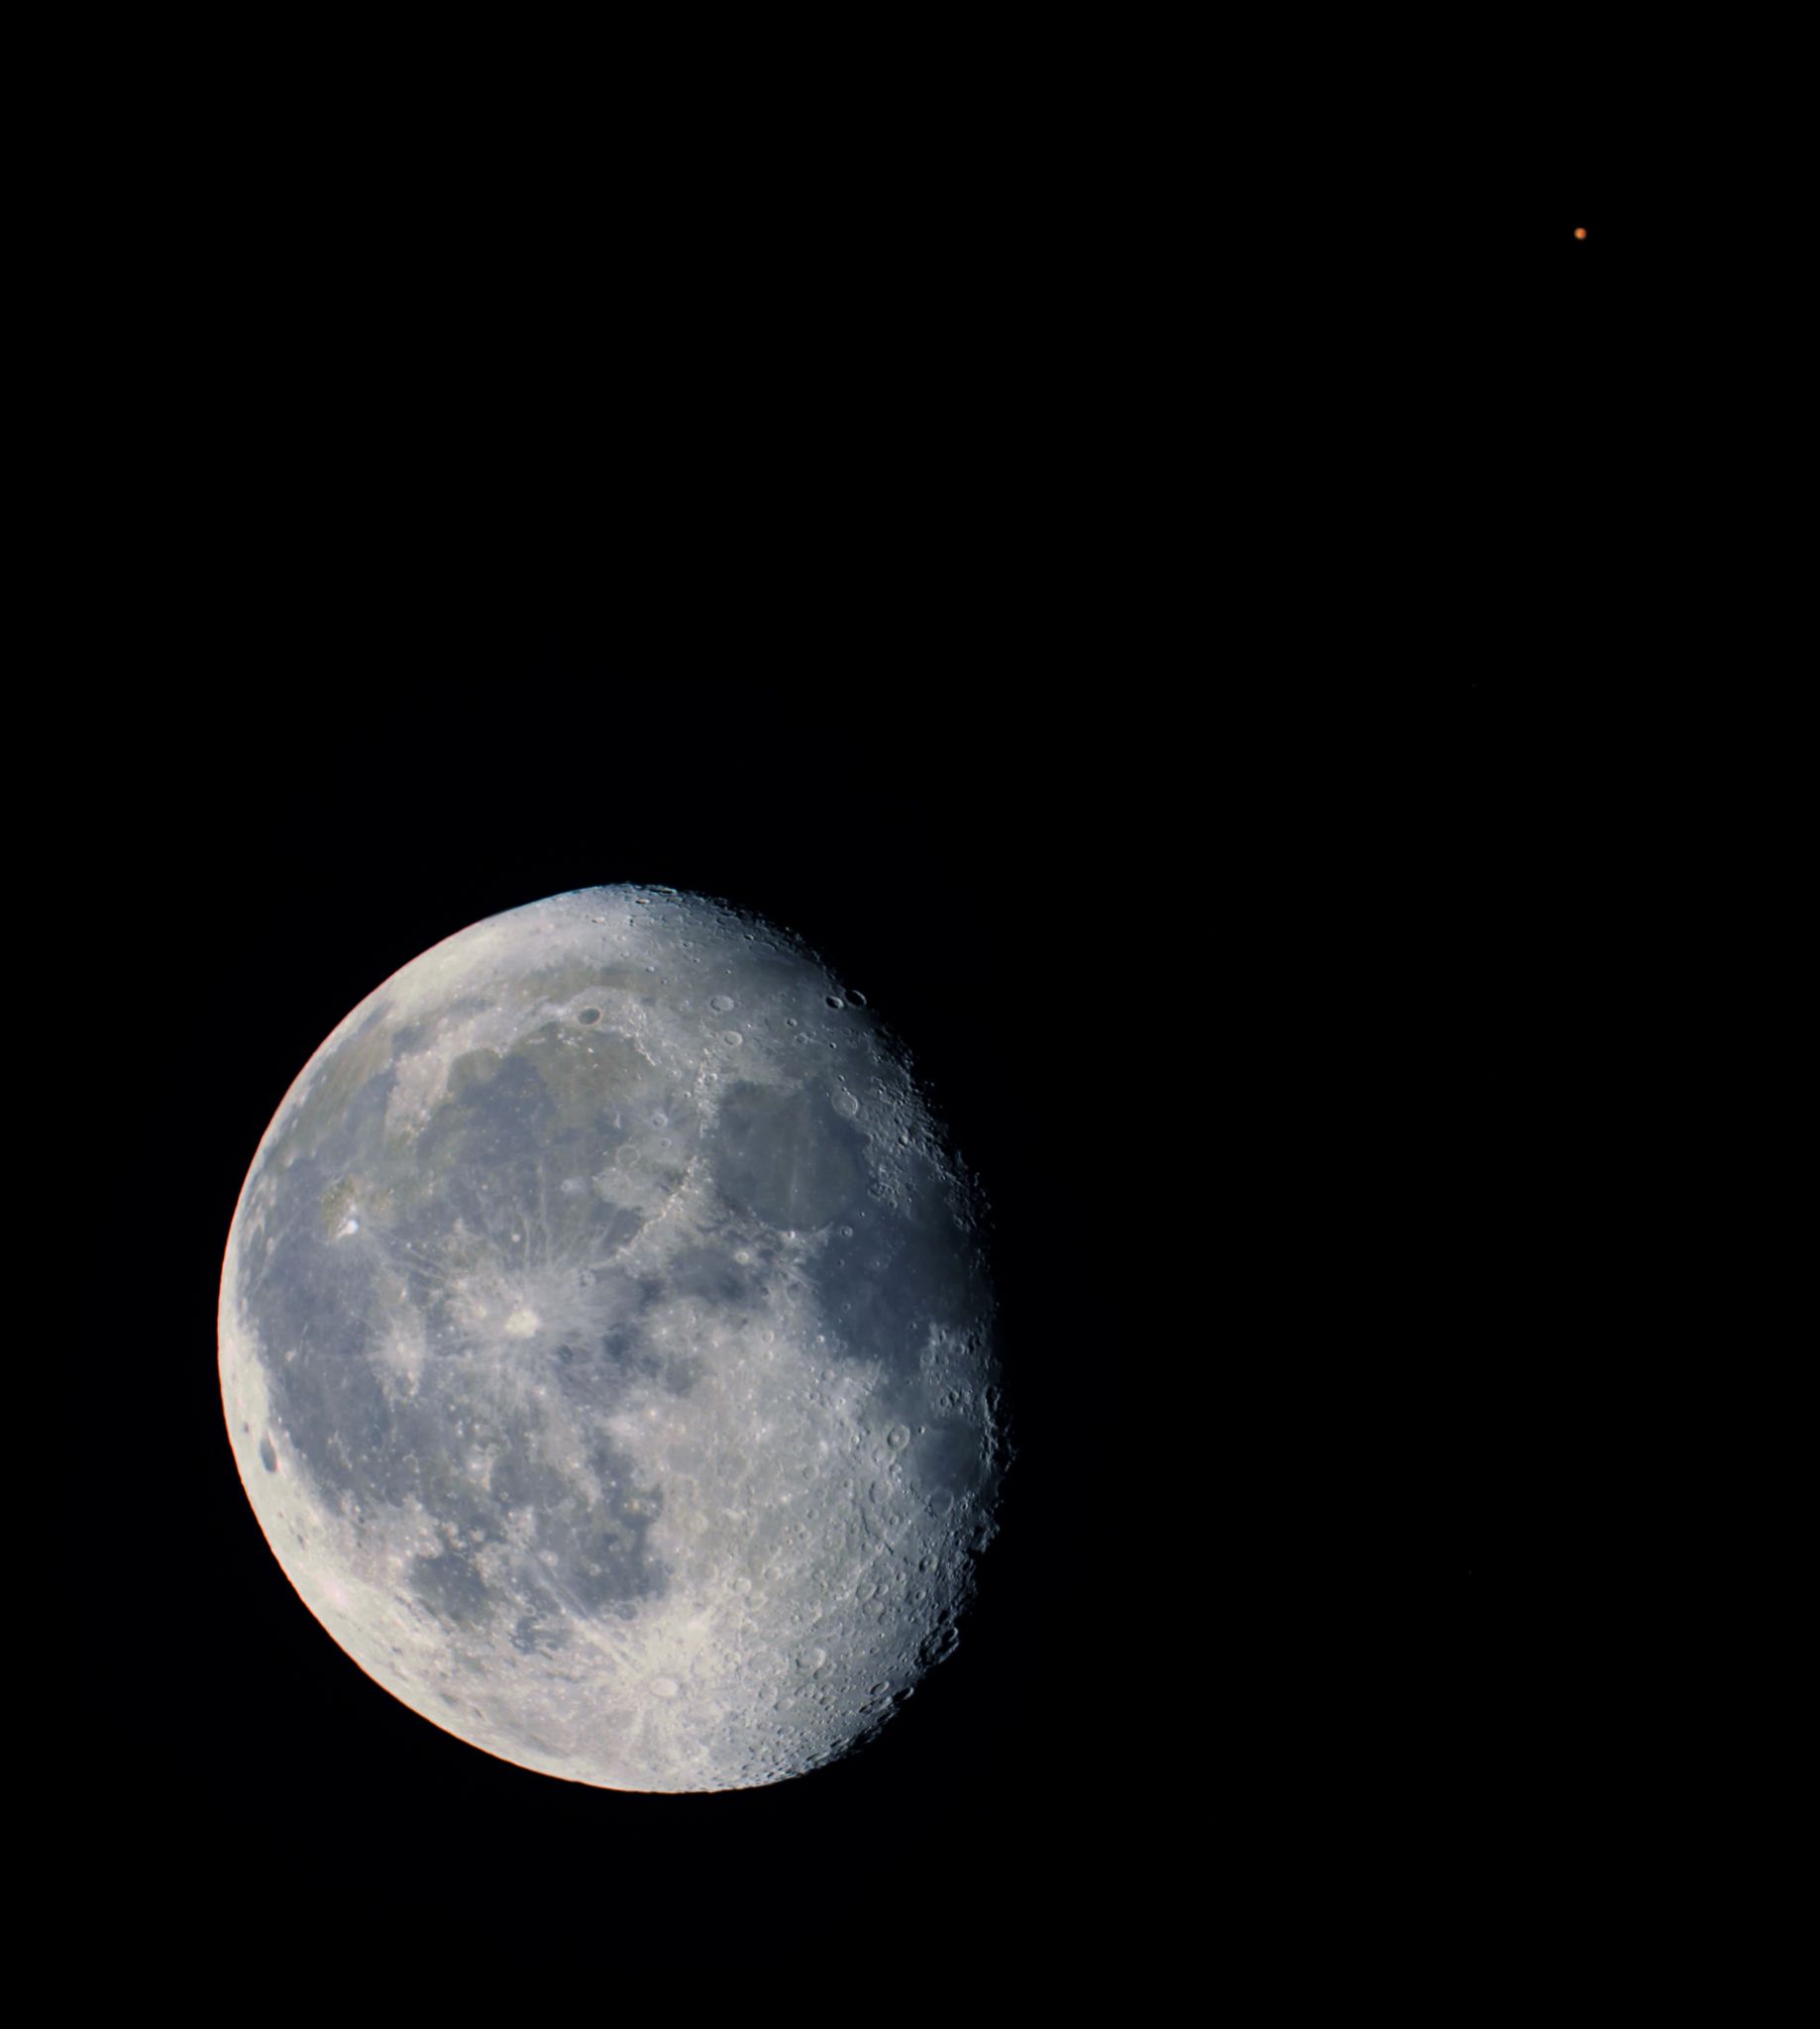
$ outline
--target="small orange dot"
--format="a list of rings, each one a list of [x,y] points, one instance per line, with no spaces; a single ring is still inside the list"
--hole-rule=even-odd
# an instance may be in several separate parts
[[[1584,240],[1587,236],[1586,229],[1577,227],[1574,231],[1574,237],[1578,240]]]

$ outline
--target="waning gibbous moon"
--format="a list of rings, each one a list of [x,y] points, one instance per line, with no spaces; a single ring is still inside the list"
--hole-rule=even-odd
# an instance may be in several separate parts
[[[990,1295],[972,1184],[949,1156],[898,1046],[797,939],[721,904],[666,890],[606,887],[560,895],[474,924],[410,962],[352,1011],[310,1058],[262,1138],[230,1226],[219,1304],[220,1376],[234,1457],[261,1528],[300,1599],[362,1669],[415,1712],[490,1756],[585,1784],[640,1791],[707,1791],[769,1784],[833,1762],[880,1726],[950,1648],[993,1518],[1003,1454]]]

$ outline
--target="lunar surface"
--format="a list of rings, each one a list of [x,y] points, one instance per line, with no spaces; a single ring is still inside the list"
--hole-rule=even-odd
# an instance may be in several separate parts
[[[261,1142],[231,1224],[219,1304],[221,1389],[238,1469],[267,1540],[302,1600],[361,1668],[414,1711],[490,1755],[584,1784],[644,1791],[713,1791],[773,1783],[834,1761],[883,1723],[951,1647],[992,1518],[1003,1455],[988,1282],[972,1186],[946,1149],[901,1050],[808,949],[721,904],[663,890],[609,887],[563,895],[476,923],[410,962],[347,1015],[300,1073]]]

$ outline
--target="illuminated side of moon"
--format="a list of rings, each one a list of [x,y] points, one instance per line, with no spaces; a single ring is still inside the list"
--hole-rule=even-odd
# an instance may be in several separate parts
[[[950,1648],[993,1518],[1002,1458],[990,1294],[972,1186],[946,1150],[901,1050],[803,945],[722,905],[656,889],[600,888],[556,897],[473,925],[410,962],[352,1012],[308,1062],[262,1139],[232,1222],[220,1297],[220,1383],[239,1473],[272,1550],[303,1601],[360,1666],[413,1710],[491,1756],[579,1782],[635,1790],[717,1790],[775,1782],[835,1760],[882,1723]]]

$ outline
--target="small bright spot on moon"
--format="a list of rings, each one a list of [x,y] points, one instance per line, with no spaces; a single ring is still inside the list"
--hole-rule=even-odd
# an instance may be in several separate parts
[[[539,1319],[535,1311],[523,1306],[512,1311],[505,1320],[503,1329],[508,1335],[519,1338],[525,1338],[535,1335],[539,1326]]]

